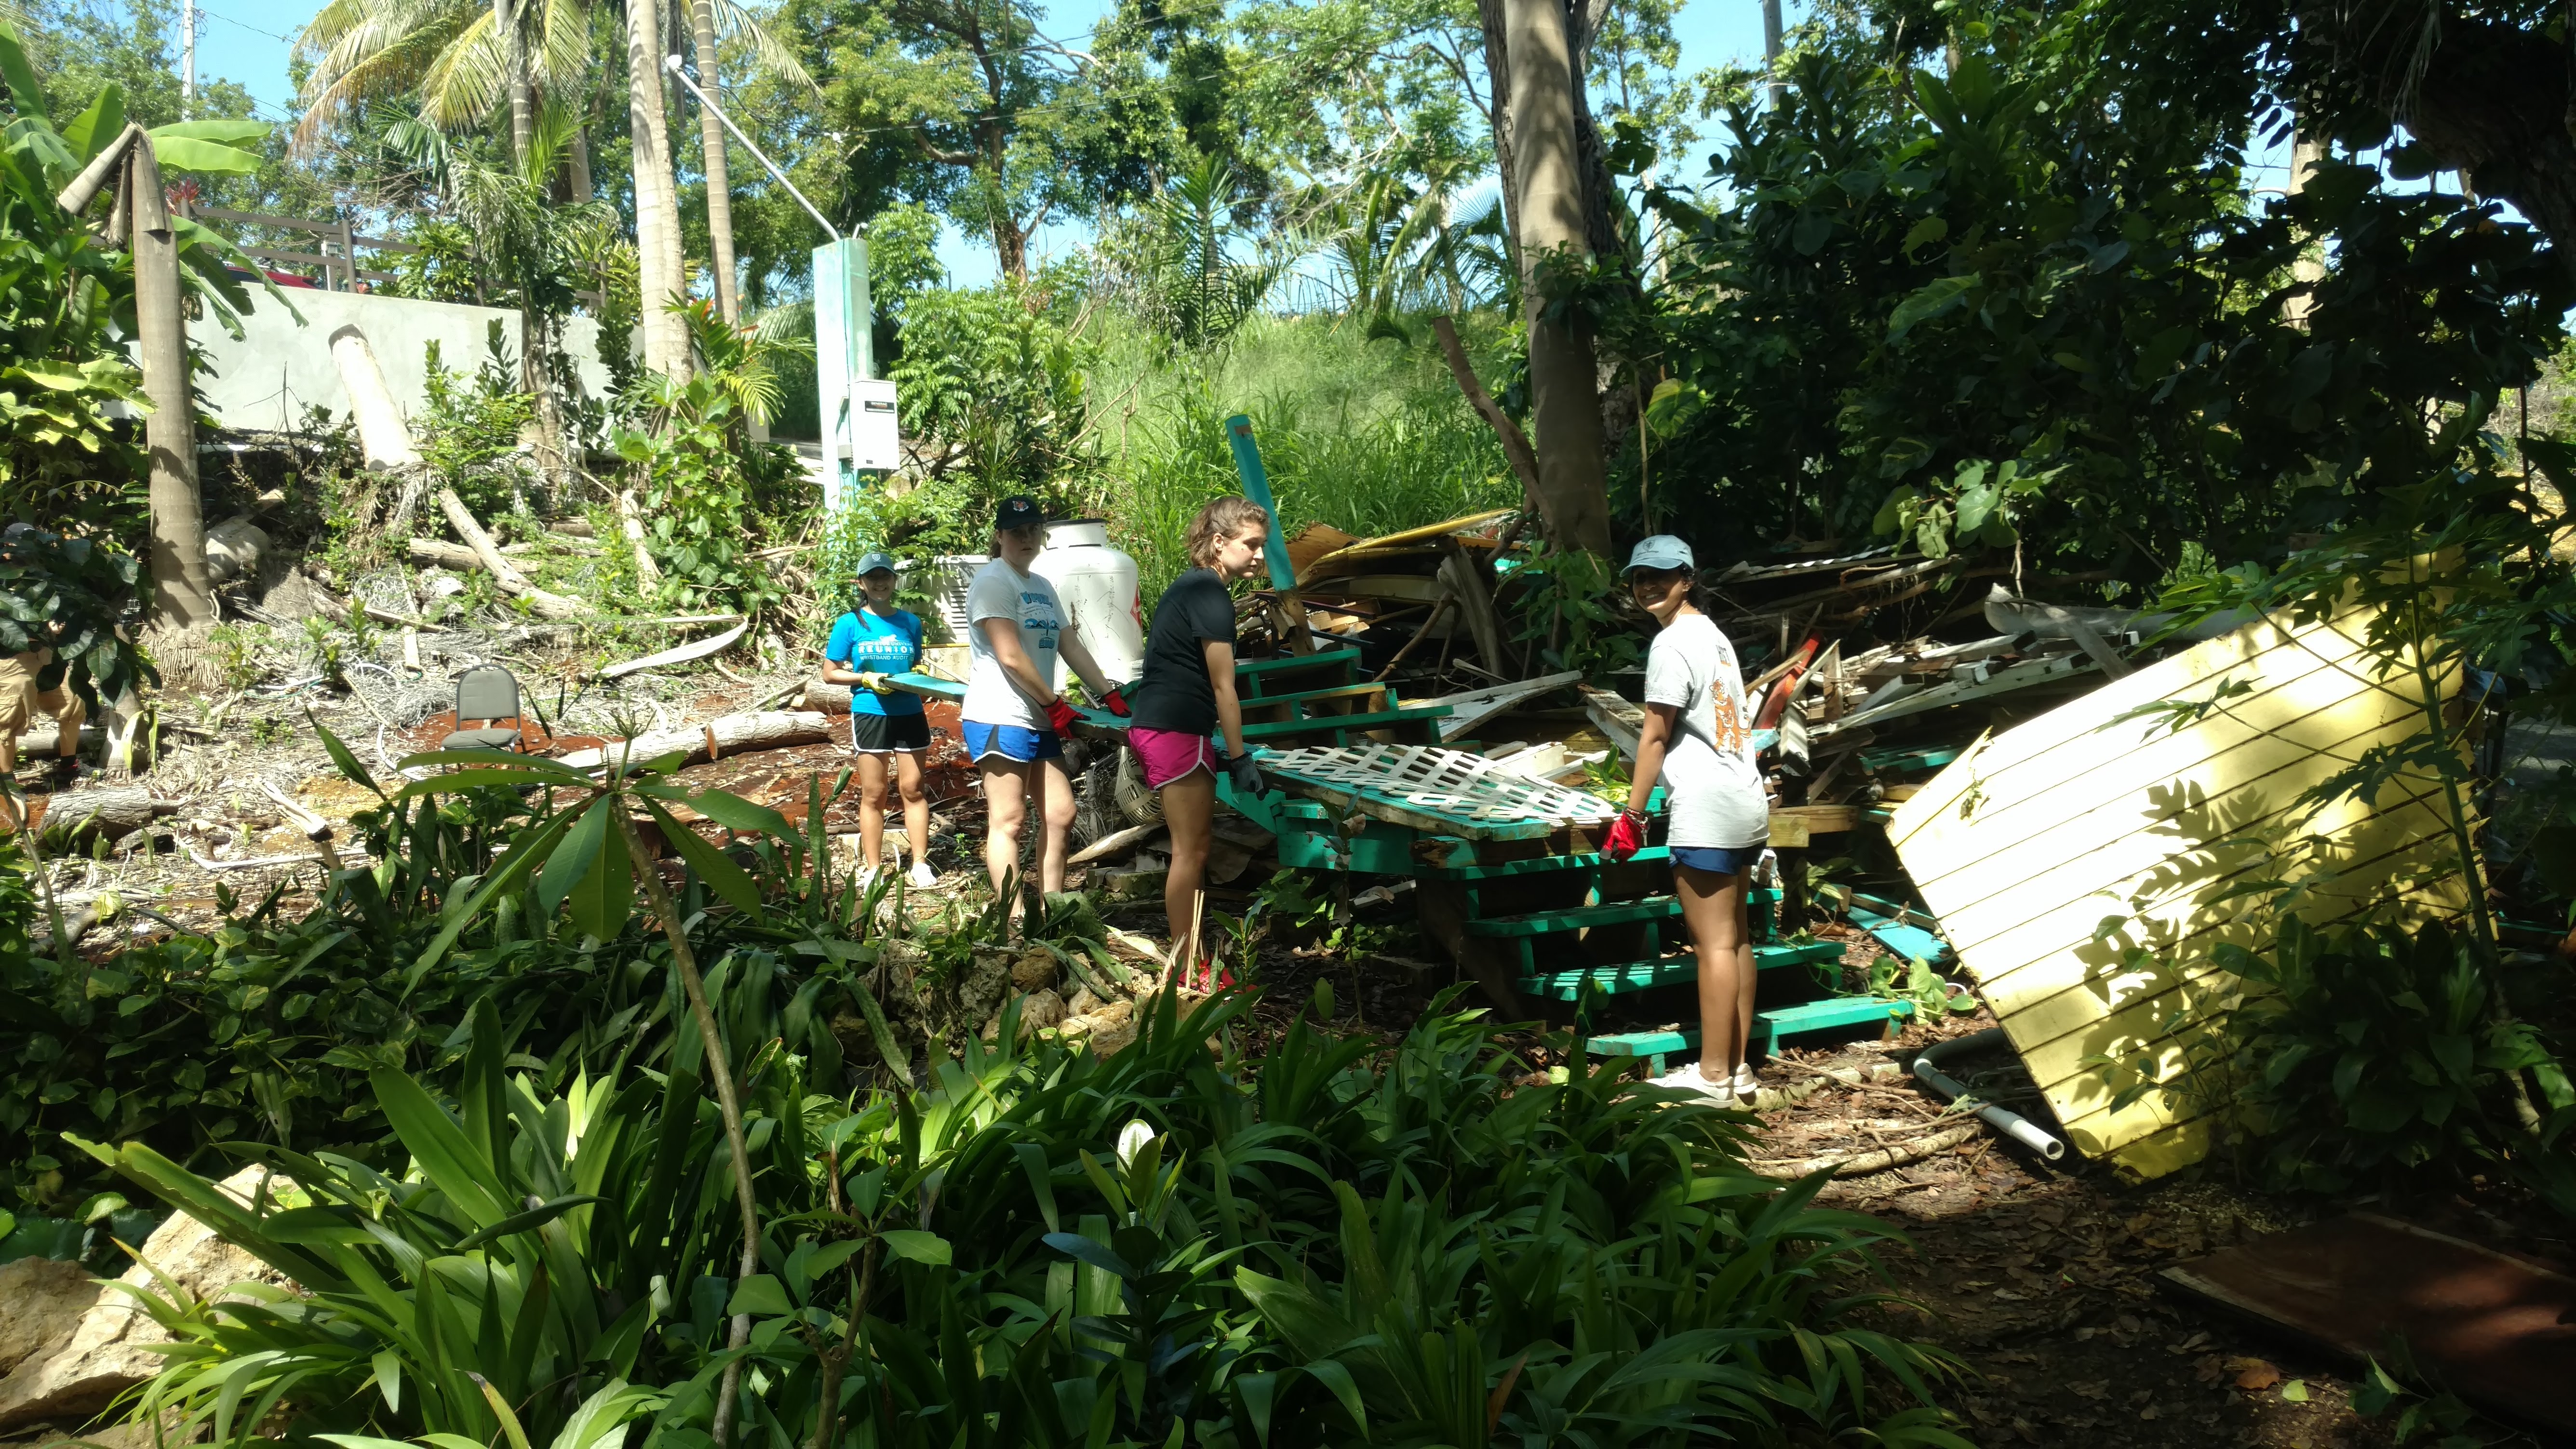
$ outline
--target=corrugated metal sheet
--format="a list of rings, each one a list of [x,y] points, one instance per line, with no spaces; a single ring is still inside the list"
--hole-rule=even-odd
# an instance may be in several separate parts
[[[2186,1050],[2230,981],[2209,967],[2208,950],[2224,940],[2260,948],[2277,898],[2265,881],[2305,880],[2290,906],[2317,924],[2371,910],[2453,914],[2467,905],[2438,781],[2420,774],[2394,778],[2373,801],[2342,800],[2313,815],[2298,797],[2369,750],[2414,736],[2426,723],[2409,677],[2381,675],[2365,643],[2368,614],[2353,611],[2296,630],[2263,623],[2203,643],[1976,745],[1895,812],[1889,831],[1900,857],[2077,1146],[2152,1177],[2198,1159],[2208,1149],[2202,1097],[2212,1085],[2185,1072]],[[2190,725],[2121,716],[2160,700],[2210,701],[2228,680],[2251,686]],[[2114,1108],[2122,1084],[2097,1063],[2148,1058],[2159,1089]]]

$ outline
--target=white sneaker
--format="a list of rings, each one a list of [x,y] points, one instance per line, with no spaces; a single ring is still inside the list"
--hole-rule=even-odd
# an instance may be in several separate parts
[[[1704,1099],[1712,1105],[1732,1107],[1736,1104],[1736,1094],[1732,1082],[1712,1081],[1702,1074],[1699,1063],[1685,1064],[1650,1080],[1647,1085],[1659,1088],[1688,1092]]]
[[[1733,1091],[1747,1108],[1751,1107],[1763,1089],[1758,1077],[1748,1063],[1739,1063],[1735,1070],[1732,1082]]]
[[[913,886],[921,888],[933,887],[937,884],[938,875],[928,864],[926,860],[916,857],[910,869],[909,880]]]
[[[858,890],[863,895],[872,887],[881,869],[862,866],[857,873],[856,882]]]

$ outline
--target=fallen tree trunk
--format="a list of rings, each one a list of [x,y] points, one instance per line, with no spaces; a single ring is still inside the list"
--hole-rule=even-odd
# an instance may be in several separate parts
[[[568,619],[588,616],[591,612],[583,602],[536,588],[512,565],[450,489],[440,489],[437,499],[457,532],[468,540],[464,547],[416,537],[407,542],[411,559],[459,570],[479,568],[492,573],[503,592],[528,599],[537,612],[554,619]]]
[[[567,754],[560,761],[575,769],[591,768],[622,758],[639,763],[675,752],[684,752],[690,764],[746,752],[828,742],[832,737],[830,721],[823,713],[807,711],[771,711],[727,716],[702,723],[648,732],[631,740]]]
[[[39,844],[57,853],[96,838],[115,840],[160,818],[178,814],[179,804],[156,800],[147,786],[121,786],[75,790],[51,796],[38,831]]]

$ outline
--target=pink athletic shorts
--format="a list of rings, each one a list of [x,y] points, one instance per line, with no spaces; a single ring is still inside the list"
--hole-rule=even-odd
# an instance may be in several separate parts
[[[1140,758],[1148,787],[1157,790],[1204,767],[1213,776],[1216,770],[1216,756],[1210,737],[1185,731],[1160,730],[1133,725],[1128,731],[1128,742]]]

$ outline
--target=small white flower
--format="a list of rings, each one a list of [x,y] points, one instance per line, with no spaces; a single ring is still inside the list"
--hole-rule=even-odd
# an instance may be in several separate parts
[[[1155,1137],[1153,1130],[1141,1119],[1129,1123],[1120,1133],[1117,1144],[1117,1156],[1122,1169],[1131,1168],[1135,1158]]]

